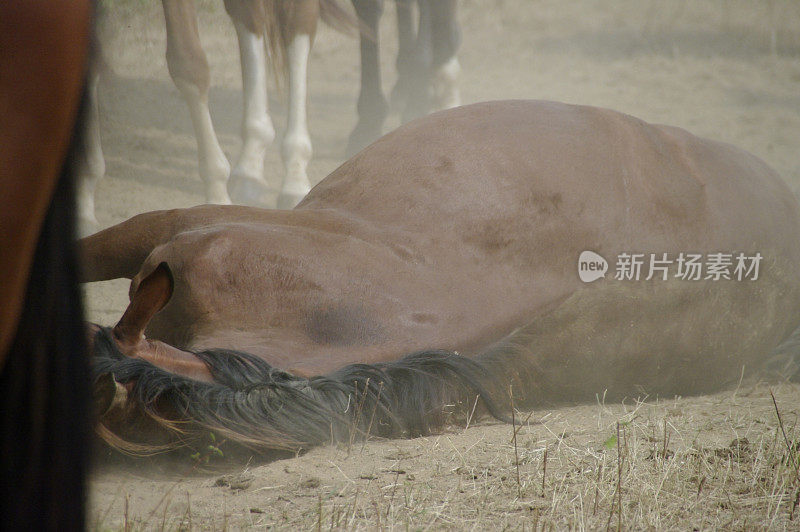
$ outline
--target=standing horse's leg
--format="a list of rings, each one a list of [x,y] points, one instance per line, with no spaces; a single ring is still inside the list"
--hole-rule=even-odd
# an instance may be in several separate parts
[[[360,36],[361,84],[357,107],[358,113],[358,121],[349,138],[346,155],[350,156],[380,136],[382,132],[382,127],[388,112],[388,106],[382,90],[379,51],[379,22],[383,9],[383,0],[352,0],[357,14],[365,28],[371,34],[366,34],[363,30]]]
[[[211,119],[208,104],[209,79],[210,79],[208,62],[200,43],[197,17],[193,0],[162,0],[166,23],[167,35],[167,63],[171,77],[188,105],[198,145],[199,172],[206,186],[206,202],[226,204],[230,203],[226,187],[230,166],[218,142]]]
[[[275,136],[275,130],[268,111],[266,67],[264,33],[265,25],[263,4],[238,0],[225,0],[225,7],[233,22],[237,34],[240,56],[244,102],[242,125],[242,136],[243,142],[240,155],[230,177],[228,188],[231,198],[235,203],[275,208],[276,194],[269,186],[264,177],[264,157],[267,146],[271,144]]]
[[[406,122],[429,113],[431,106],[431,69],[433,61],[433,46],[432,41],[433,27],[432,4],[442,0],[418,0],[419,18],[415,42],[412,47],[407,43],[402,43],[399,49],[398,60],[398,87],[396,93],[400,96],[405,92],[405,104],[401,110],[402,121]],[[398,2],[398,23],[405,19],[401,16],[403,10],[411,10],[407,2]],[[414,35],[412,31],[400,31],[399,35],[402,40]]]
[[[307,125],[307,66],[319,16],[319,0],[296,0],[292,2],[281,2],[279,23],[283,24],[282,37],[286,52],[289,88],[287,129],[282,144],[282,155],[286,173],[283,182],[278,200],[278,208],[285,209],[294,207],[311,189],[306,169],[312,155],[312,147]]]
[[[393,92],[393,103],[402,113],[402,118],[404,122],[428,113],[433,109],[443,109],[460,105],[460,95],[456,83],[460,68],[456,53],[460,43],[460,30],[457,20],[457,0],[418,0],[419,14],[419,25],[415,36],[411,16],[411,3],[407,0],[397,0],[398,20],[399,49],[397,62],[398,80]]]
[[[457,18],[457,0],[436,0],[431,2],[433,61],[432,84],[434,103],[437,109],[445,109],[459,106],[461,102],[457,81],[461,69],[457,56],[457,52],[461,42],[461,33]]]
[[[415,0],[396,0],[396,9],[398,40],[398,54],[396,60],[396,68],[399,75],[391,93],[391,106],[393,112],[401,112],[407,102],[413,77],[413,60],[416,44],[416,30],[413,18]]]
[[[86,98],[86,107],[84,117],[84,128],[76,163],[77,167],[77,174],[80,178],[77,185],[77,223],[80,236],[85,236],[99,230],[99,224],[95,215],[95,190],[97,183],[105,174],[105,163],[101,145],[98,104],[98,93],[99,73],[96,68],[92,66],[87,77]]]

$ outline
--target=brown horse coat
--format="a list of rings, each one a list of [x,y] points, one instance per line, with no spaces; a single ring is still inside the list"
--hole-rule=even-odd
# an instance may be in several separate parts
[[[33,0],[21,2],[0,2],[0,479],[0,530],[81,530],[85,527],[84,510],[85,479],[90,443],[88,368],[74,245],[71,166],[78,140],[72,133],[80,110],[91,31],[92,2],[85,0]]]
[[[414,121],[377,141],[330,174],[293,211],[268,211],[239,207],[209,206],[144,214],[83,240],[87,281],[132,276],[132,304],[115,330],[115,343],[125,357],[144,358],[165,369],[220,384],[219,369],[190,353],[212,348],[236,348],[297,376],[340,375],[344,366],[360,363],[384,365],[409,353],[427,350],[454,351],[477,363],[466,387],[501,405],[510,383],[516,399],[527,403],[590,399],[597,394],[687,394],[714,390],[739,378],[743,367],[753,368],[800,323],[800,215],[796,199],[773,171],[759,159],[732,146],[696,137],[678,128],[650,124],[611,110],[534,101],[503,101],[466,106]],[[647,264],[639,281],[614,279],[613,265],[604,279],[584,284],[577,275],[578,256],[589,249],[612,261],[622,253],[667,254],[760,253],[762,258],[758,280],[644,280]],[[431,400],[427,413],[444,405]],[[146,325],[148,341],[139,336]]]

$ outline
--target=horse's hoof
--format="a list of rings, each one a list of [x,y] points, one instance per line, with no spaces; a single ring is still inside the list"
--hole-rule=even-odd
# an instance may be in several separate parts
[[[219,182],[208,186],[207,185],[206,200],[207,204],[229,205],[231,204],[231,200],[229,196],[225,182]]]
[[[277,201],[277,192],[273,189],[264,181],[242,176],[232,176],[228,184],[228,190],[231,200],[236,204],[272,209],[270,208],[275,208]]]
[[[98,222],[96,218],[92,215],[91,217],[85,216],[79,216],[77,221],[76,228],[78,238],[83,238],[91,235],[99,231],[100,227]]]
[[[356,127],[351,134],[349,138],[345,154],[348,159],[356,154],[381,136],[382,133],[380,125],[376,127],[368,128],[362,128]]]
[[[277,208],[279,209],[288,210],[292,209],[304,198],[306,194],[296,193],[282,192],[279,196],[277,202]]]

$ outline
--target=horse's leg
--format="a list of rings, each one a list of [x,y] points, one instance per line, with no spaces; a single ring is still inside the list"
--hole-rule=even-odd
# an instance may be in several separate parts
[[[461,42],[461,33],[457,18],[457,0],[438,0],[431,2],[433,61],[432,84],[434,103],[437,109],[445,109],[459,106],[461,102],[457,81],[461,69],[457,56],[457,52]]]
[[[79,240],[78,245],[82,268],[80,282],[92,282],[120,278],[131,278],[137,273],[146,257],[157,247],[168,242],[182,232],[217,224],[265,221],[269,223],[281,218],[280,214],[273,211],[242,206],[201,205],[190,208],[155,211],[143,213]]]
[[[167,242],[173,235],[181,230],[181,211],[154,211],[135,216],[121,223],[105,229],[78,241],[79,258],[81,263],[80,282],[91,282],[122,278],[132,279],[139,270],[147,256],[158,246]]]
[[[416,41],[413,48],[405,44],[400,50],[408,55],[398,54],[398,60],[399,75],[398,86],[405,88],[407,92],[406,101],[401,113],[403,122],[428,114],[431,107],[431,76],[433,60],[433,45],[432,41],[433,27],[433,5],[442,0],[418,0],[419,20],[416,37]]]
[[[319,16],[319,0],[296,0],[292,2],[282,2],[279,11],[279,22],[283,28],[282,32],[283,46],[285,45],[289,87],[287,128],[282,145],[282,155],[285,168],[285,174],[278,201],[278,209],[288,209],[294,207],[311,189],[306,169],[312,155],[312,147],[307,125],[307,66]]]
[[[95,190],[97,183],[105,174],[105,163],[101,145],[97,90],[98,92],[99,74],[96,67],[92,67],[88,75],[86,91],[86,107],[84,117],[84,126],[81,149],[77,157],[77,173],[79,177],[77,189],[77,222],[79,233],[84,236],[95,232],[100,227],[95,215]]]
[[[235,203],[274,208],[276,201],[276,193],[272,191],[264,177],[264,157],[267,146],[274,140],[275,130],[268,111],[266,67],[263,10],[258,10],[259,4],[242,0],[225,0],[225,8],[233,21],[236,31],[239,45],[244,101],[242,125],[242,148],[237,162],[231,174],[228,188],[231,198]]]
[[[138,272],[147,256],[157,247],[168,242],[178,233],[201,226],[229,221],[234,222],[253,219],[257,216],[253,209],[234,206],[202,205],[187,209],[153,211],[143,213],[84,238],[78,241],[79,258],[81,263],[80,282],[85,283],[121,278],[131,279]]]
[[[198,145],[199,172],[206,186],[206,200],[210,203],[230,204],[226,187],[230,166],[218,142],[211,119],[208,105],[209,77],[209,66],[200,42],[197,17],[193,0],[162,0],[166,23],[167,35],[167,51],[166,56],[170,75],[188,105]]]
[[[371,34],[366,34],[362,31],[360,37],[361,83],[357,107],[358,113],[358,121],[349,138],[346,155],[351,156],[372,141],[380,136],[382,132],[382,127],[388,112],[388,106],[382,90],[379,51],[379,22],[383,9],[383,0],[352,0],[356,13]]]
[[[396,60],[396,68],[398,72],[398,77],[396,83],[391,92],[391,106],[393,112],[401,112],[407,103],[411,84],[413,80],[413,60],[416,44],[416,30],[413,18],[413,5],[417,0],[396,0],[396,9],[398,40],[398,54]]]

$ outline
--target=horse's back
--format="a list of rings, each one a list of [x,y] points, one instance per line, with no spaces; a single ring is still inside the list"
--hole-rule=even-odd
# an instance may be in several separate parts
[[[196,230],[187,227],[150,253],[139,277],[165,261],[176,278],[172,301],[151,321],[149,335],[185,347],[214,347],[246,332],[259,339],[250,349],[275,364],[296,369],[306,359],[320,372],[354,361],[392,360],[418,348],[441,347],[475,355],[519,327],[533,343],[552,346],[554,360],[637,360],[658,367],[680,357],[698,362],[697,351],[712,365],[728,359],[731,366],[763,356],[797,324],[800,281],[793,266],[800,258],[798,206],[789,190],[762,161],[736,148],[608,110],[544,102],[513,101],[478,104],[439,113],[407,124],[364,150],[321,182],[294,212],[265,212],[258,219],[232,218],[232,208],[207,207]],[[645,281],[647,263],[639,281],[615,281],[613,264],[607,278],[588,285],[578,278],[578,256],[589,249],[611,261],[624,253],[676,257],[681,253],[764,256],[760,281]],[[341,329],[343,316],[354,333],[333,343],[327,331]],[[624,340],[625,327],[634,327],[641,338]],[[663,351],[663,357],[648,357],[648,344]],[[688,325],[678,337],[669,323]],[[710,339],[719,345],[691,351]],[[361,334],[368,315],[370,334]],[[752,327],[755,337],[739,335]],[[597,311],[609,305],[620,312]],[[728,320],[734,306],[739,317]]]
[[[725,245],[728,240],[762,240],[772,234],[797,234],[800,224],[797,203],[788,188],[768,166],[750,154],[726,144],[700,138],[678,128],[649,124],[633,117],[605,109],[536,101],[500,101],[476,104],[434,114],[412,122],[383,137],[333,172],[307,196],[298,209],[333,208],[376,223],[413,230],[449,231],[466,242],[485,241],[487,249],[497,245],[476,234],[490,222],[508,236],[516,231],[540,238],[550,226],[559,226],[563,232],[551,237],[575,240],[575,230],[592,234],[598,245],[616,240],[631,244],[646,239],[670,248],[692,242]],[[798,246],[792,242],[787,245],[797,253]]]
[[[637,384],[656,393],[695,392],[719,387],[740,374],[742,366],[755,367],[800,323],[800,278],[795,267],[800,259],[800,216],[796,199],[776,174],[763,161],[731,145],[700,138],[678,128],[650,124],[615,111],[545,102],[487,102],[441,113],[410,123],[370,146],[323,181],[298,208],[332,208],[369,221],[427,235],[430,253],[459,254],[464,262],[451,261],[441,274],[445,276],[477,260],[486,283],[497,274],[509,276],[499,297],[511,304],[516,299],[515,287],[525,291],[530,305],[519,305],[518,330],[507,339],[522,365],[533,360],[537,369],[526,383],[548,381],[534,394],[538,399],[589,396],[610,385],[624,395]],[[700,255],[705,262],[719,252],[735,263],[738,254],[763,257],[758,279],[712,279],[705,270],[698,281],[676,279],[676,261],[681,253]],[[606,277],[591,284],[579,281],[577,260],[583,250],[595,251],[612,263]],[[615,280],[614,259],[625,254],[640,254],[644,262],[639,280]],[[664,253],[672,265],[667,280],[646,279],[651,255],[661,259]],[[544,299],[545,290],[558,286],[559,298]],[[495,347],[506,355],[503,341]]]

